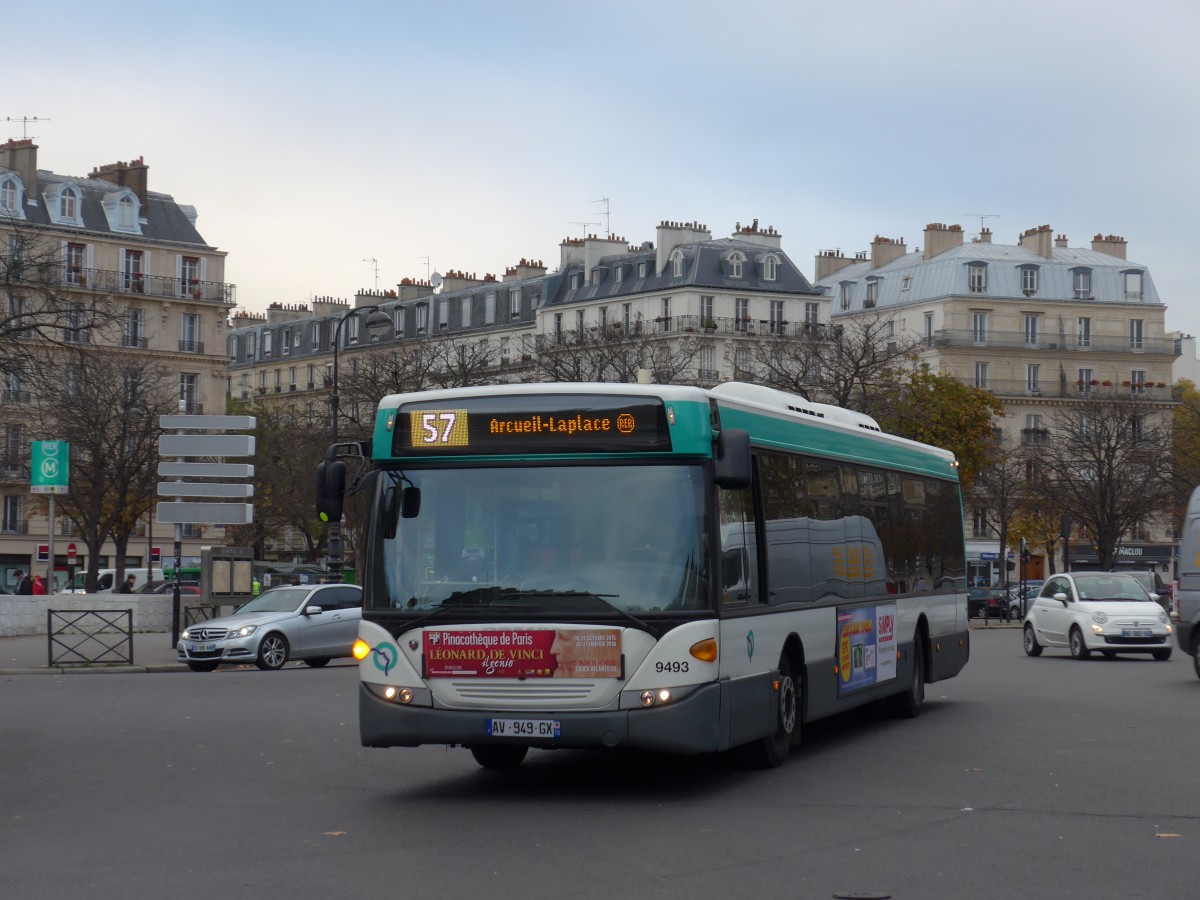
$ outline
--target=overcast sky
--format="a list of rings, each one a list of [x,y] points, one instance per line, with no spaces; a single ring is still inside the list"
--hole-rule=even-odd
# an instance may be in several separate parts
[[[5,83],[0,95],[0,138],[22,137],[22,126],[3,117],[34,116],[40,168],[83,177],[97,165],[144,156],[151,186],[197,208],[200,234],[228,255],[226,275],[244,309],[355,293],[379,285],[451,270],[499,274],[523,257],[558,265],[560,241],[608,229],[631,242],[653,240],[661,219],[704,222],[718,238],[755,219],[782,232],[784,249],[811,278],[818,250],[865,251],[876,234],[918,245],[929,222],[960,223],[970,236],[986,224],[997,242],[1012,244],[1025,229],[1045,224],[1082,247],[1098,232],[1126,237],[1129,258],[1148,267],[1167,307],[1166,326],[1200,334],[1200,305],[1185,280],[1200,238],[1197,165],[1200,4],[1192,0],[1062,2],[1058,0],[728,3],[711,0],[606,0],[602,2],[289,2],[123,3],[114,6],[59,0],[52,25],[35,3],[6,11]]]

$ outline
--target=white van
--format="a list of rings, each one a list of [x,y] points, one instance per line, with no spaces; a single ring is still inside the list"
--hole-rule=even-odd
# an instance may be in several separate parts
[[[99,569],[97,584],[97,593],[112,593],[117,570],[113,568]],[[136,578],[132,590],[137,593],[148,581],[148,569],[128,567],[124,571],[126,577],[132,575]],[[69,582],[62,592],[67,593],[85,593],[86,572],[80,572]],[[155,569],[156,574],[161,578],[162,569]]]
[[[1196,674],[1200,678],[1200,486],[1192,492],[1185,515],[1178,562],[1178,583],[1173,602],[1173,615],[1178,646],[1184,652],[1192,656]]]

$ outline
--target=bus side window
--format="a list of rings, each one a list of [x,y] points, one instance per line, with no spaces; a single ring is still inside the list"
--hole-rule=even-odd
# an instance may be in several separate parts
[[[722,569],[721,602],[725,604],[736,603],[746,603],[757,599],[758,589],[757,556],[753,499],[750,490],[731,490],[719,489],[720,524]]]

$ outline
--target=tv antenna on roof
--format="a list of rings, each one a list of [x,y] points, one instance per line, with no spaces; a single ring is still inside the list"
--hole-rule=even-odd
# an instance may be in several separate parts
[[[373,265],[374,269],[375,290],[379,290],[379,272],[378,259],[371,257],[373,258],[364,258],[362,261]]]
[[[584,230],[584,237],[588,237],[587,226],[598,226],[601,224],[598,222],[575,221],[570,224],[575,224],[581,226]]]
[[[984,220],[988,218],[999,218],[1000,214],[988,214],[964,213],[963,216],[979,218],[980,222],[980,236],[984,229]]]
[[[426,280],[428,281],[430,277],[430,271],[431,257],[429,256],[416,257],[416,258],[424,261],[426,265],[427,275]]]
[[[606,237],[611,239],[612,235],[611,227],[610,202],[608,197],[604,197],[598,200],[592,202],[595,203],[605,203],[605,221]]]
[[[10,123],[14,123],[21,122],[23,132],[22,139],[28,139],[27,127],[29,123],[36,122],[41,122],[52,121],[48,118],[35,116],[9,117],[5,116],[5,122]]]

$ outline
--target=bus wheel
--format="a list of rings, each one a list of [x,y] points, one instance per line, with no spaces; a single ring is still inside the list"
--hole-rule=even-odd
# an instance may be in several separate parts
[[[895,717],[902,718],[915,718],[919,715],[923,706],[925,690],[924,649],[920,633],[915,636],[912,653],[913,667],[912,677],[908,687],[903,693],[892,696],[890,704],[890,710]]]
[[[746,762],[757,768],[773,768],[782,764],[786,759],[792,745],[799,742],[800,726],[800,688],[799,677],[792,674],[790,661],[785,653],[779,662],[780,681],[777,693],[777,719],[774,733],[750,744],[745,748]]]
[[[506,746],[488,745],[470,747],[472,755],[480,766],[491,769],[512,769],[520,765],[527,753],[529,747],[523,746]]]

